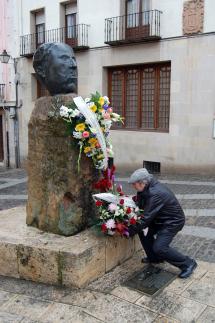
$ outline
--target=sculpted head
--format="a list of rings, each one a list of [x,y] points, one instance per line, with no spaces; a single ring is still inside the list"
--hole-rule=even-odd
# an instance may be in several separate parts
[[[77,93],[77,65],[73,49],[66,44],[62,43],[45,43],[38,48],[35,53],[33,59],[33,66],[36,73],[37,77],[42,84],[46,87],[51,95],[71,93]]]

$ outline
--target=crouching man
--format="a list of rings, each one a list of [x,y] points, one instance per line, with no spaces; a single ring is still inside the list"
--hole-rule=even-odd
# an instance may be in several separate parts
[[[185,215],[178,201],[173,193],[164,185],[152,177],[145,168],[135,171],[131,176],[129,182],[135,189],[137,191],[136,202],[139,208],[144,210],[144,216],[141,223],[136,224],[129,227],[129,232],[130,236],[138,234],[143,247],[147,256],[143,261],[149,263],[157,263],[165,261],[181,269],[179,276],[181,278],[185,278],[189,277],[197,266],[196,261],[180,253],[169,246],[175,236],[183,227],[185,223]],[[148,232],[145,234],[142,230],[148,227]]]

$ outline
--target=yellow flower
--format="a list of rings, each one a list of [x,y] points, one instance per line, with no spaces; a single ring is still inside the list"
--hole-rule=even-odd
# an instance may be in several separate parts
[[[104,133],[105,132],[105,128],[103,127],[101,127],[101,129]]]
[[[81,124],[76,125],[75,130],[79,132],[82,131],[86,130],[85,129],[85,124],[83,123],[79,123]]]
[[[84,153],[87,153],[91,151],[91,148],[89,147],[85,147],[84,149]]]
[[[100,97],[98,102],[99,102],[100,105],[103,106],[105,102],[104,98],[102,97]]]
[[[101,154],[97,156],[97,160],[98,158],[99,160],[104,158],[104,156],[105,155]]]
[[[89,108],[94,112],[98,111],[97,110],[97,108],[95,104]]]
[[[88,141],[92,148],[93,147],[94,148],[96,146],[97,142],[98,142],[96,138],[90,138],[89,141]]]

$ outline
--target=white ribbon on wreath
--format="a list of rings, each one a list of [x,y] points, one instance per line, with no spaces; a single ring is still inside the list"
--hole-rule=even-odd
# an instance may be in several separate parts
[[[103,132],[102,131],[96,116],[95,114],[89,107],[86,103],[81,96],[77,97],[76,97],[73,99],[78,109],[84,116],[88,124],[90,124],[90,126],[96,130],[96,136],[103,152],[104,158],[104,168],[105,170],[108,166],[108,159],[106,143]]]

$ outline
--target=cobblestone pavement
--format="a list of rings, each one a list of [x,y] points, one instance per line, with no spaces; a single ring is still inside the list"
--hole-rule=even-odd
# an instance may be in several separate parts
[[[173,245],[179,250],[197,259],[199,265],[193,276],[185,280],[176,279],[170,284],[153,297],[147,296],[135,290],[129,289],[123,286],[123,282],[135,272],[144,267],[141,263],[142,251],[138,253],[132,258],[105,275],[85,288],[80,290],[57,287],[10,278],[0,276],[0,323],[20,322],[25,323],[39,323],[79,322],[88,323],[107,322],[120,323],[135,322],[174,323],[179,322],[183,323],[190,322],[205,323],[214,322],[215,314],[215,198],[210,198],[210,194],[215,195],[215,177],[207,176],[183,175],[162,175],[157,178],[163,182],[180,197],[180,201],[185,211],[186,217],[186,225],[173,241]],[[24,170],[10,170],[0,169],[0,210],[7,209],[21,205],[25,205],[27,197],[27,176]],[[119,181],[122,185],[126,194],[134,194],[130,186],[126,183],[128,174],[123,177],[122,174],[118,174]],[[177,273],[177,269],[166,264],[160,266],[171,271]]]

